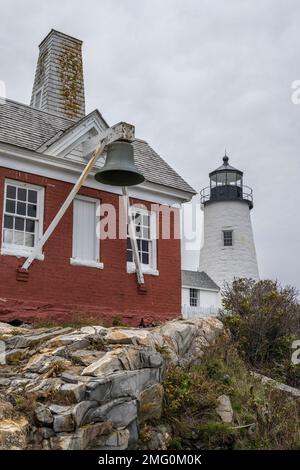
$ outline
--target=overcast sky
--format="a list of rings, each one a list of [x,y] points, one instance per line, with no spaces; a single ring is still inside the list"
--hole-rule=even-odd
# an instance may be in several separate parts
[[[87,0],[38,0],[1,0],[0,9],[1,26],[0,31],[0,80],[5,80],[8,97],[29,104],[39,44],[52,27],[84,40],[84,64],[87,110],[99,109],[110,125],[123,120],[135,124],[137,137],[146,139],[197,191],[208,184],[208,172],[220,165],[225,146],[232,164],[245,172],[244,182],[254,188],[255,202],[252,216],[260,273],[262,278],[277,278],[284,284],[293,284],[300,290],[300,164],[299,151],[300,105],[291,103],[292,81],[300,79],[300,2],[296,0]],[[185,268],[197,268],[198,250],[184,254]]]

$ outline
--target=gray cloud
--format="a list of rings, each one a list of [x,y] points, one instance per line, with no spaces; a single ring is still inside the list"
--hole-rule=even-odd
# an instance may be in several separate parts
[[[245,182],[252,186],[255,192],[255,205],[252,215],[261,276],[274,278],[300,287],[300,275],[298,264],[300,245],[299,203],[300,199],[300,160],[298,156],[300,115],[300,107],[291,103],[291,83],[300,77],[298,33],[300,20],[300,8],[298,0],[235,0],[111,0],[61,1],[55,0],[51,2],[2,0],[0,8],[1,26],[0,33],[1,79],[6,81],[8,96],[22,102],[29,102],[37,55],[37,45],[52,27],[84,40],[84,63],[88,111],[98,107],[109,123],[126,120],[135,124],[138,136],[147,140],[180,173],[198,190],[208,184],[208,172],[218,166],[226,145],[233,165],[245,171]],[[196,267],[195,253],[185,253],[185,267]]]

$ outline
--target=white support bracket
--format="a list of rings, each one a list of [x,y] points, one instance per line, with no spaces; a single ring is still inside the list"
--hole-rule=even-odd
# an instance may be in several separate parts
[[[90,159],[82,172],[78,180],[70,192],[63,204],[50,224],[43,235],[40,239],[30,255],[23,264],[21,270],[28,270],[34,259],[36,258],[37,254],[41,252],[44,245],[55,229],[85,181],[92,168],[105,149],[106,146],[115,141],[121,139],[129,141],[134,140],[135,133],[135,129],[133,125],[121,122],[103,131],[98,137],[100,140]]]
[[[129,237],[130,237],[133,255],[133,259],[135,264],[137,280],[139,285],[144,285],[144,278],[138,250],[135,228],[134,223],[132,217],[131,208],[128,194],[127,187],[123,187],[122,189],[124,204],[125,213],[127,214],[127,218]]]

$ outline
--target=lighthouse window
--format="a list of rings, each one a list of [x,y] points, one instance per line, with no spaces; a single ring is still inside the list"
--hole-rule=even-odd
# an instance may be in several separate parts
[[[197,307],[198,305],[199,290],[198,289],[190,288],[190,306],[193,307]]]
[[[233,244],[233,231],[231,230],[227,230],[223,231],[223,242],[224,246],[232,246]]]

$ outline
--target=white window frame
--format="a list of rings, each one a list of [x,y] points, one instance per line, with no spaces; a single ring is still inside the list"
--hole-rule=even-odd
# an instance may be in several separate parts
[[[104,269],[104,264],[100,260],[100,240],[96,232],[95,241],[95,246],[96,260],[86,260],[74,257],[74,232],[75,228],[74,221],[74,203],[73,205],[73,220],[72,243],[72,256],[70,259],[70,264],[76,266],[82,266],[95,268],[100,269]],[[77,195],[74,200],[81,200],[91,202],[95,204],[95,209],[96,227],[100,220],[100,200],[95,198],[89,197],[87,196]]]
[[[234,244],[234,233],[233,229],[229,228],[224,228],[222,231],[222,243],[224,248],[232,248]],[[231,234],[231,244],[225,244],[225,233],[229,233],[230,232]]]
[[[147,274],[157,276],[159,275],[159,271],[157,269],[157,233],[156,235],[157,227],[157,213],[153,211],[148,210],[134,206],[131,206],[130,210],[133,215],[137,213],[144,215],[150,215],[150,250],[149,254],[150,258],[150,264],[145,264],[141,263],[141,266],[143,274]],[[135,273],[136,271],[135,262],[126,261],[127,267],[127,273]],[[126,258],[127,256],[127,244],[126,246]]]
[[[5,179],[3,204],[2,223],[1,248],[1,255],[9,255],[19,257],[28,257],[33,250],[36,245],[38,241],[43,235],[44,211],[44,187],[16,180]],[[37,222],[36,224],[37,228],[35,232],[35,243],[34,247],[29,247],[21,245],[11,244],[3,242],[4,230],[4,215],[14,215],[5,212],[6,202],[6,198],[7,186],[12,186],[30,189],[37,191]],[[44,260],[44,255],[42,251],[37,254],[35,259]]]
[[[200,306],[200,289],[194,287],[190,287],[192,288],[189,288],[189,306],[192,308],[196,308]],[[196,301],[196,305],[191,305],[191,299],[197,300]],[[191,295],[192,292],[190,291],[195,291],[196,293],[196,297]]]

